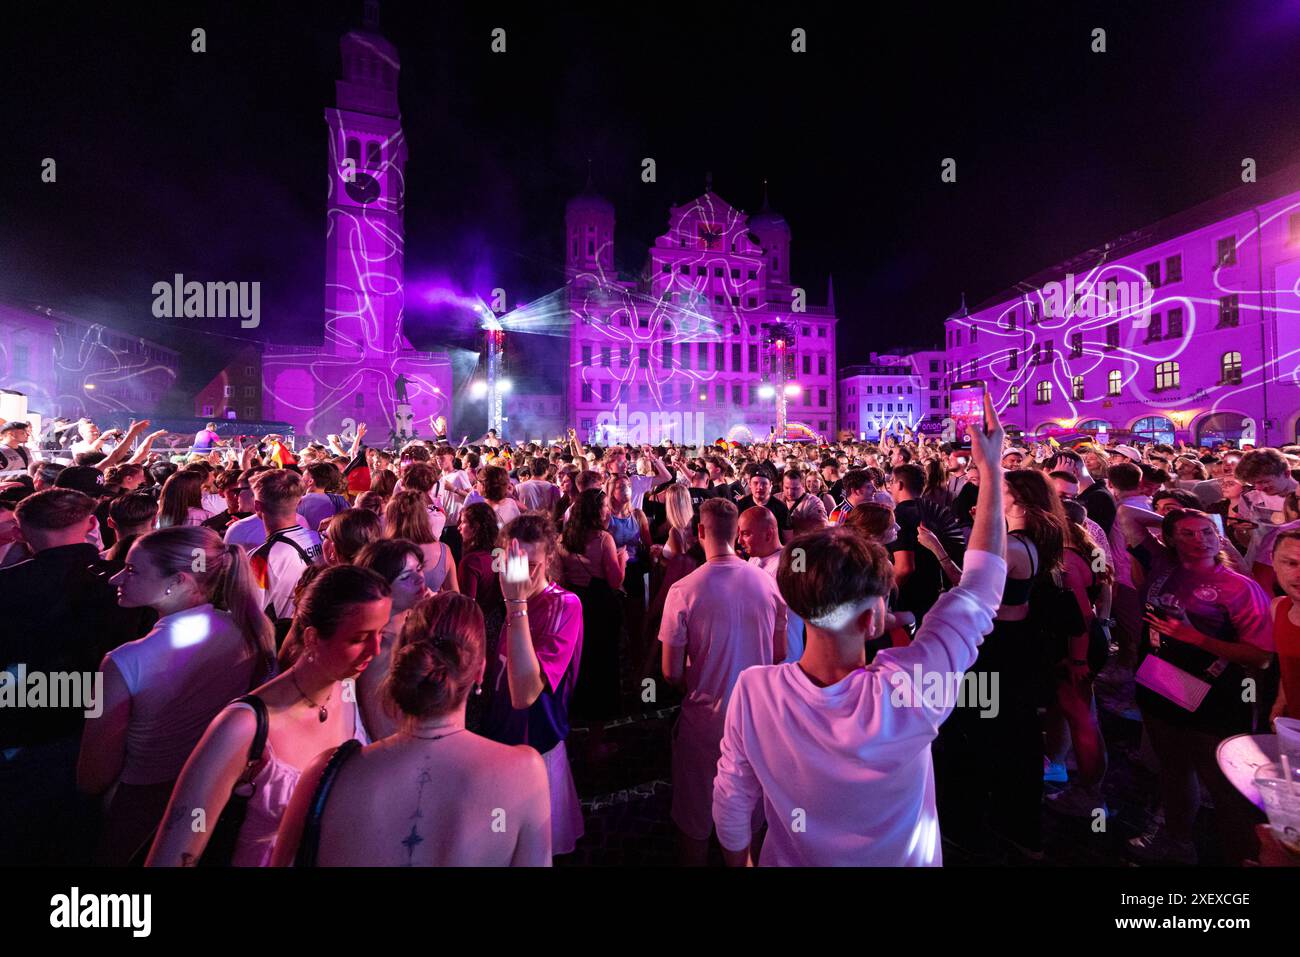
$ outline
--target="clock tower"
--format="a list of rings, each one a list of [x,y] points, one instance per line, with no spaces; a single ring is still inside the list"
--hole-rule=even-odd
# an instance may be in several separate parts
[[[430,417],[450,415],[451,371],[446,354],[414,351],[404,334],[404,206],[407,152],[397,99],[400,62],[396,47],[378,32],[378,2],[367,0],[363,28],[347,33],[340,42],[342,77],[336,81],[336,104],[324,112],[329,131],[326,212],[326,245],[323,340],[320,347],[267,347],[266,389],[274,417],[288,421],[316,440],[334,432],[347,437],[362,421],[377,444],[431,436]]]

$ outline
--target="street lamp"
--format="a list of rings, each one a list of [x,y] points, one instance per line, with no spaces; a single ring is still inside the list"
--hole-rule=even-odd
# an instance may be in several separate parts
[[[774,387],[770,384],[764,384],[759,387],[758,394],[761,399],[770,399],[775,397],[776,391]]]

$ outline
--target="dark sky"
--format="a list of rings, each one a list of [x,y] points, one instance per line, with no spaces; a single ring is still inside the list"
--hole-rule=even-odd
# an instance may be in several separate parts
[[[619,267],[638,270],[671,205],[700,193],[708,170],[721,197],[752,212],[768,177],[773,204],[793,226],[793,276],[820,303],[829,273],[835,278],[841,364],[865,360],[869,351],[936,344],[963,290],[972,305],[1056,260],[1238,186],[1241,158],[1254,157],[1262,174],[1300,159],[1300,3],[1290,0],[1207,3],[1012,3],[867,5],[865,17],[840,4],[538,2],[525,6],[389,1],[382,6],[382,29],[401,51],[401,106],[409,147],[407,282],[443,277],[477,294],[504,285],[518,302],[561,285],[563,202],[583,185],[590,156],[598,188],[617,205]],[[7,4],[0,44],[0,104],[8,120],[0,167],[0,299],[38,302],[125,323],[213,362],[236,325],[160,328],[149,314],[152,282],[173,276],[263,282],[263,334],[284,342],[311,335],[321,324],[327,107],[333,100],[340,34],[361,22],[360,1],[311,3]],[[437,341],[436,318],[412,303],[409,330],[419,346]],[[507,28],[507,54],[489,53],[490,30]],[[808,53],[790,53],[790,29],[808,30]],[[208,53],[190,53],[190,29],[206,28]],[[940,160],[957,158],[957,184],[940,183]],[[1092,27],[1106,28],[1107,53],[1090,53]],[[57,159],[58,183],[40,183],[40,162]],[[657,161],[658,183],[641,183],[640,160]]]

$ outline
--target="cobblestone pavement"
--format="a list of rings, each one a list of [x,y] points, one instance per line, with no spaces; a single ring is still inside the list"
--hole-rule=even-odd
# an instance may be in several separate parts
[[[670,746],[672,724],[679,710],[675,700],[642,704],[629,676],[625,678],[626,717],[595,732],[588,728],[574,728],[568,741],[574,776],[583,806],[586,830],[574,853],[556,860],[556,866],[671,866],[675,864],[674,833],[669,817],[671,801]],[[1095,833],[1090,820],[1068,817],[1043,809],[1045,861],[1030,861],[1010,850],[1003,856],[976,861],[945,841],[945,866],[967,866],[991,863],[1012,866],[1130,866],[1124,850],[1128,839],[1148,828],[1155,813],[1156,778],[1141,760],[1141,727],[1134,712],[1122,715],[1131,698],[1131,682],[1123,686],[1098,685],[1099,713],[1110,761],[1103,789],[1110,812],[1104,831]],[[1202,864],[1222,863],[1213,825],[1213,810],[1206,795],[1197,827],[1196,841]],[[715,845],[713,861],[722,863]],[[1046,784],[1045,792],[1062,786]]]

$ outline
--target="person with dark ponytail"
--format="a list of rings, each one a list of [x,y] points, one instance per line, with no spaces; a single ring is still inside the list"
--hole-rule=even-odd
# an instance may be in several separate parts
[[[106,794],[116,783],[97,855],[99,864],[125,865],[161,820],[171,790],[183,766],[211,719],[230,701],[264,681],[273,673],[274,653],[270,623],[259,607],[247,560],[239,546],[225,545],[212,529],[180,525],[144,534],[130,547],[123,570],[112,578],[121,608],[151,607],[161,616],[148,635],[108,652],[101,666],[104,682],[99,715],[86,721],[78,767],[78,787],[87,794]]]
[[[1008,531],[1006,554],[1007,578],[993,627],[969,671],[977,687],[989,689],[994,709],[968,700],[954,709],[940,731],[935,758],[939,818],[945,834],[976,855],[998,853],[988,840],[996,833],[1024,858],[1041,859],[1041,815],[1044,765],[1042,730],[1037,712],[1051,687],[1043,662],[1051,639],[1030,611],[1030,596],[1036,589],[1060,586],[1067,521],[1059,498],[1043,473],[1028,469],[1005,471],[1003,511]]]
[[[228,863],[238,866],[265,866],[270,860],[279,823],[302,770],[318,755],[352,737],[369,744],[353,683],[378,652],[382,628],[390,621],[390,585],[376,572],[352,565],[338,565],[320,572],[296,602],[293,622],[281,654],[282,673],[244,697],[233,702],[214,718],[181,772],[146,866],[194,866],[202,857],[205,863],[227,863],[204,858],[208,843],[236,785],[252,790],[233,846]],[[252,753],[261,712],[267,729],[261,754]],[[198,811],[206,822],[204,830],[192,826]]]
[[[352,741],[319,756],[301,777],[281,825],[272,864],[276,866],[549,866],[551,859],[550,797],[545,762],[531,746],[501,744],[475,734],[465,726],[466,699],[483,684],[485,670],[483,614],[473,599],[450,591],[423,599],[407,614],[381,691],[389,709],[400,721],[400,731],[365,748]]]

